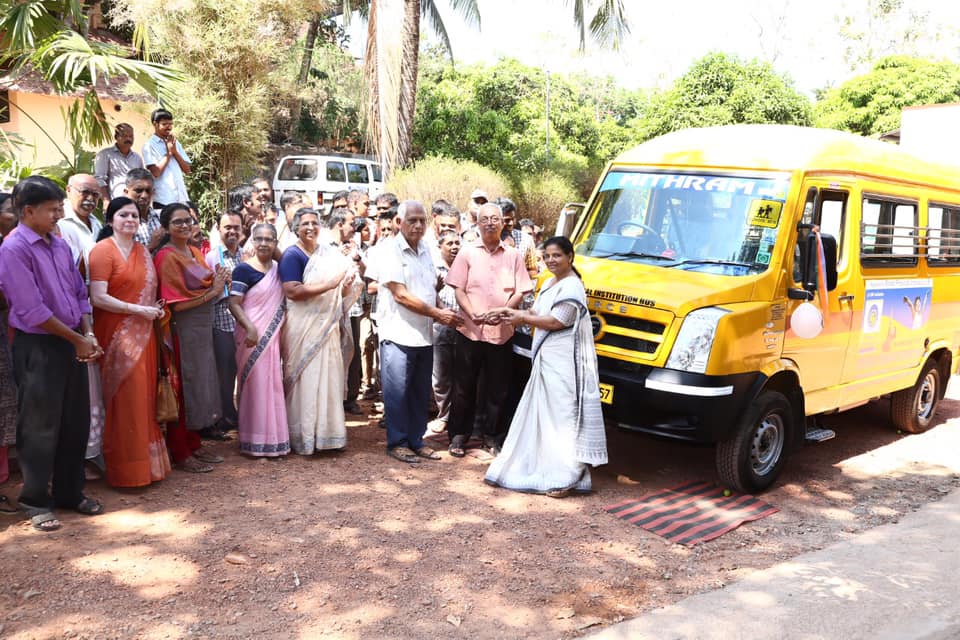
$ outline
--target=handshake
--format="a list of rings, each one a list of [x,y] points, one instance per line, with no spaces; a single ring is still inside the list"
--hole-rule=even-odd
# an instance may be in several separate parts
[[[522,313],[518,310],[507,307],[501,307],[492,309],[482,314],[475,314],[472,318],[473,322],[478,325],[485,324],[495,326],[505,322],[515,325],[522,323]]]

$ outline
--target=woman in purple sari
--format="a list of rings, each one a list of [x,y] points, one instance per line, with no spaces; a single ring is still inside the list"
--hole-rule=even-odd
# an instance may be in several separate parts
[[[238,322],[235,334],[238,381],[238,429],[241,453],[257,457],[275,457],[289,454],[290,448],[280,352],[280,331],[285,315],[285,298],[279,276],[277,264],[272,258],[277,245],[277,233],[272,225],[264,223],[253,226],[249,242],[254,247],[255,255],[236,267],[233,272],[229,309]]]

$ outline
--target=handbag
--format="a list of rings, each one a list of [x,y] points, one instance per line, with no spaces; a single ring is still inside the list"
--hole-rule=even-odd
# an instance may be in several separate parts
[[[156,399],[156,421],[162,425],[169,422],[177,422],[179,415],[177,398],[170,379],[169,367],[161,340],[158,333],[158,358],[159,366]]]

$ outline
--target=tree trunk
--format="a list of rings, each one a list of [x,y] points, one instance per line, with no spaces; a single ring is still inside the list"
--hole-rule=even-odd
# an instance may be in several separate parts
[[[367,125],[366,129],[368,145],[380,159],[381,155],[381,127],[379,105],[380,97],[377,58],[377,48],[376,44],[378,17],[378,4],[376,0],[371,0],[368,18],[368,30],[365,57],[364,73],[366,82],[367,94],[367,104],[366,115]]]
[[[303,85],[307,82],[312,64],[312,60],[316,41],[318,35],[320,24],[322,19],[322,15],[317,13],[309,23],[306,35],[305,44],[298,81],[298,85]]]
[[[404,15],[402,32],[403,44],[401,67],[401,78],[398,121],[398,145],[396,162],[398,167],[404,167],[409,163],[412,153],[413,129],[418,75],[421,5],[420,0],[404,0]]]

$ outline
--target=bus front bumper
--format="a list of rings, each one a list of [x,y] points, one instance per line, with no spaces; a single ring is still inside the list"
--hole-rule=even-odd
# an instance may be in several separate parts
[[[598,360],[601,385],[612,385],[612,403],[602,405],[606,418],[624,429],[641,432],[698,443],[713,443],[730,438],[739,419],[746,407],[759,391],[766,379],[763,374],[755,372],[718,376],[685,372],[626,362],[600,356]]]

